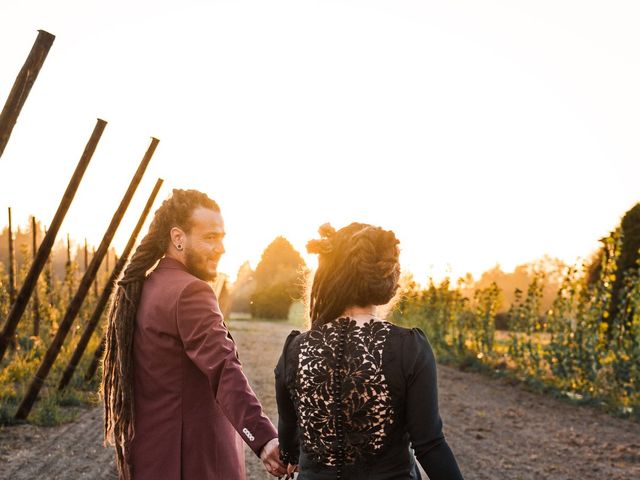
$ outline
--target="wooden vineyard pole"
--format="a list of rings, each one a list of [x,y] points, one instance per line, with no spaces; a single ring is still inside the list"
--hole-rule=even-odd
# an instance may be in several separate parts
[[[58,390],[62,390],[67,386],[73,375],[85,351],[90,339],[102,316],[102,314],[108,302],[117,280],[122,272],[150,210],[163,183],[163,179],[158,179],[149,197],[141,215],[125,247],[119,260],[112,271],[108,281],[104,288],[91,317],[86,327],[62,376],[58,386]]]
[[[46,280],[46,286],[47,300],[50,306],[55,303],[54,296],[54,281],[53,277],[54,273],[53,268],[53,261],[51,255],[49,255],[46,264],[45,276]],[[44,232],[46,236],[48,229],[45,225]]]
[[[100,341],[98,347],[95,352],[91,362],[85,374],[84,380],[87,382],[91,381],[96,372],[102,358],[104,352],[105,346],[105,340],[104,335]],[[109,272],[109,255],[107,255],[105,263],[106,263],[106,272]]]
[[[66,257],[65,268],[65,279],[64,283],[68,290],[68,298],[72,298],[73,294],[73,285],[74,287],[73,277],[75,273],[72,269],[71,250],[71,245],[70,234],[67,232],[66,239],[67,253]]]
[[[59,325],[57,332],[45,354],[41,363],[29,386],[25,395],[17,410],[15,418],[22,420],[27,418],[50,371],[63,345],[65,339],[95,278],[97,272],[123,216],[127,209],[134,193],[137,188],[159,142],[156,138],[152,138],[151,143],[131,181],[128,188],[117,209],[97,250],[96,255],[92,260],[87,271],[83,276],[79,286],[73,298],[69,304],[64,316]]]
[[[0,116],[0,157],[2,156],[18,117],[44,62],[53,43],[55,36],[43,30],[39,30],[38,36],[23,66],[18,75],[10,92]]]
[[[39,309],[40,311],[39,297],[37,285],[37,280],[36,285],[34,289],[33,296],[33,336],[39,337],[40,324],[40,320]],[[37,238],[36,221],[35,216],[32,216],[31,228],[32,230],[32,253],[34,260],[37,253]]]
[[[87,240],[85,237],[84,242],[84,272],[86,272],[88,267],[88,249]]]
[[[100,361],[104,353],[105,347],[105,337],[103,336],[100,341],[98,347],[95,352],[91,363],[85,375],[84,380],[88,383],[94,376],[100,363]]]
[[[93,283],[93,296],[97,298],[98,298],[98,275],[100,275],[99,271],[97,276],[96,274],[96,279]],[[93,247],[93,251],[91,253],[91,258],[92,258],[96,256],[96,247]],[[106,258],[109,258],[109,252],[107,249]]]
[[[96,275],[96,278],[94,282],[94,295],[97,299],[98,293],[98,275]],[[94,257],[96,252],[95,247],[93,247],[92,252],[92,258]],[[108,260],[108,252],[107,250],[106,257]]]
[[[15,333],[18,324],[23,315],[41,272],[47,262],[57,234],[64,218],[76,193],[83,176],[95,150],[106,125],[104,120],[98,119],[96,125],[64,194],[45,237],[42,241],[35,258],[12,306],[0,336],[0,362]]]
[[[15,277],[16,273],[15,262],[15,254],[13,238],[12,223],[12,212],[10,206],[8,209],[8,244],[9,266],[9,292],[10,302],[11,306],[14,303],[16,295],[16,282]]]

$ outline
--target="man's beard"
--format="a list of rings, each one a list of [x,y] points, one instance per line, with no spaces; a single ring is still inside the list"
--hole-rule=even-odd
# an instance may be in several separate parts
[[[185,250],[185,264],[187,269],[191,274],[204,281],[210,282],[215,280],[217,273],[216,271],[212,272],[206,268],[207,261],[206,257],[200,255],[187,247]]]

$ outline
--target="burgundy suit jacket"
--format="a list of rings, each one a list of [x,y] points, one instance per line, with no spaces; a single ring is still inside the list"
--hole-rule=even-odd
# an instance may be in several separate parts
[[[256,454],[268,441],[277,436],[277,432],[263,411],[243,372],[234,343],[226,328],[213,290],[207,283],[190,274],[181,262],[164,257],[145,281],[137,313],[133,347],[135,380],[134,389],[135,433],[132,443],[133,480],[194,480],[208,479],[245,480],[243,439]]]

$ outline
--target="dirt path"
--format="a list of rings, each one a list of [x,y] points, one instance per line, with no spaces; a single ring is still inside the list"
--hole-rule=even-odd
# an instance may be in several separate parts
[[[589,407],[579,407],[551,398],[528,392],[505,381],[439,366],[440,406],[448,441],[456,455],[466,480],[502,479],[523,480],[543,479],[566,480],[640,479],[640,425],[608,416]],[[0,479],[24,480],[29,479],[114,479],[111,451],[101,447],[101,413],[99,409],[88,409],[74,423],[49,429],[26,425],[0,430]],[[238,321],[231,325],[245,370],[269,417],[277,421],[273,387],[273,369],[283,342],[291,327],[281,323]],[[247,451],[248,480],[270,479],[252,452]]]
[[[0,479],[7,480],[48,479],[87,479],[114,480],[116,477],[112,451],[102,447],[102,411],[98,407],[85,410],[73,423],[56,427],[48,428],[25,425],[4,428],[0,433]]]

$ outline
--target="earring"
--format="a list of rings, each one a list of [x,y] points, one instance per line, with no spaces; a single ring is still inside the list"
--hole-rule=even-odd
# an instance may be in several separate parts
[[[176,248],[178,251],[182,251],[183,249],[183,248],[182,244],[178,244],[177,246],[176,244]]]

